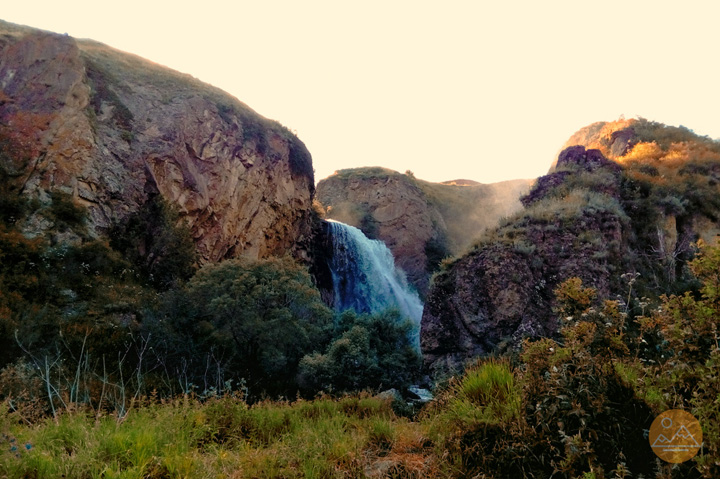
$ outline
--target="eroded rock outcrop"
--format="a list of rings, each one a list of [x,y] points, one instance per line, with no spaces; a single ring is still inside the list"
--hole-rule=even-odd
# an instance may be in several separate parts
[[[263,118],[235,98],[193,78],[98,43],[45,32],[0,22],[0,134],[4,144],[3,166],[20,184],[22,194],[31,195],[46,203],[50,201],[49,192],[57,190],[71,194],[76,202],[88,207],[90,233],[98,236],[136,210],[157,192],[176,207],[191,230],[203,261],[214,261],[238,255],[260,257],[292,251],[302,255],[311,232],[310,215],[314,184],[311,157],[303,143],[278,123]],[[28,221],[29,234],[37,234],[48,225],[47,221]]]
[[[558,189],[572,177],[592,170],[617,193],[620,181],[619,168],[596,151],[580,147],[566,150],[561,155],[565,171],[559,171],[540,179],[533,190],[524,199],[525,209],[493,231],[485,235],[471,251],[456,260],[436,276],[426,301],[421,328],[421,345],[426,365],[432,370],[456,369],[471,357],[491,353],[503,343],[517,344],[521,338],[553,335],[558,328],[553,314],[554,298],[553,291],[559,283],[571,277],[580,277],[584,283],[597,289],[600,295],[609,295],[613,290],[614,273],[622,262],[627,245],[629,222],[617,198],[609,193],[570,188],[562,200],[550,196],[550,191]]]
[[[643,314],[642,298],[657,298],[661,295],[686,291],[695,281],[687,266],[695,251],[693,243],[700,239],[713,243],[717,242],[720,229],[720,142],[696,135],[688,128],[668,126],[642,119],[592,124],[574,134],[547,175],[538,179],[532,190],[522,198],[524,209],[481,238],[472,250],[448,265],[436,276],[427,297],[421,328],[421,345],[427,366],[433,369],[456,368],[469,358],[517,345],[522,338],[557,334],[557,317],[554,290],[563,281],[575,276],[598,291],[598,298],[618,300],[623,311]],[[633,278],[632,289],[623,278]]]

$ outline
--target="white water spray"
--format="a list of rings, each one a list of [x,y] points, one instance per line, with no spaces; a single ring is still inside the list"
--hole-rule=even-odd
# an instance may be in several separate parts
[[[423,306],[417,293],[409,284],[403,271],[395,267],[393,255],[383,242],[367,238],[362,231],[357,228],[332,220],[328,220],[333,250],[330,265],[333,282],[335,308],[339,311],[352,309],[359,313],[378,313],[392,307],[396,308],[413,323],[413,340],[419,343],[419,332]]]

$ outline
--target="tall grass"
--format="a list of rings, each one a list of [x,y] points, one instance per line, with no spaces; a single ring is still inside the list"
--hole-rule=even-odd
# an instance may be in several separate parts
[[[366,395],[336,399],[320,398],[313,401],[265,402],[249,406],[240,399],[232,397],[217,398],[204,403],[186,398],[134,408],[121,422],[116,416],[96,417],[81,411],[63,413],[55,420],[49,418],[32,426],[18,422],[18,418],[5,407],[0,413],[0,433],[22,447],[22,451],[4,447],[0,453],[0,477],[154,478],[280,477],[287,478],[329,478],[366,477],[378,463],[403,464],[408,444],[425,435],[417,431],[425,426],[395,416],[390,402]],[[403,450],[397,453],[392,452],[396,443],[404,444]]]

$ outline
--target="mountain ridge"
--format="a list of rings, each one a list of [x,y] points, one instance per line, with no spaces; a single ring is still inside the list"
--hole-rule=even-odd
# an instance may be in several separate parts
[[[554,289],[563,281],[575,277],[596,290],[601,298],[621,295],[628,286],[625,278],[635,275],[633,289],[650,298],[683,290],[691,285],[692,277],[685,266],[694,254],[694,242],[700,239],[713,245],[718,241],[720,210],[719,192],[720,143],[695,135],[689,129],[670,127],[645,120],[623,120],[615,123],[595,123],[572,136],[571,142],[585,143],[565,148],[548,174],[538,179],[532,190],[522,198],[524,208],[484,235],[468,252],[446,263],[435,276],[428,294],[422,322],[421,343],[427,367],[440,370],[460,367],[467,359],[519,344],[526,337],[554,336],[558,328],[553,312],[556,307]]]

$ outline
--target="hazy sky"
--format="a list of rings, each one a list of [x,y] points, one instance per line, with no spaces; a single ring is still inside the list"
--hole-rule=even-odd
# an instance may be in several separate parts
[[[720,138],[719,1],[500,1],[288,1],[82,1],[3,1],[0,19],[97,40],[190,74],[229,92],[265,116],[277,120],[296,132],[312,153],[318,180],[341,168],[378,165],[401,171],[412,169],[417,177],[433,181],[463,178],[486,182],[543,175],[564,141],[579,128],[596,121],[638,116],[674,125],[685,125],[700,134]]]

